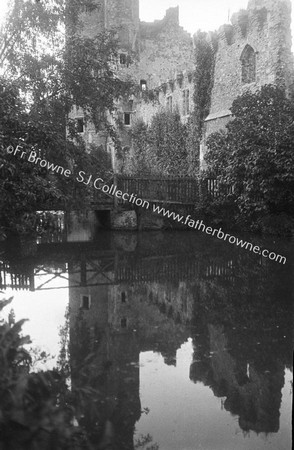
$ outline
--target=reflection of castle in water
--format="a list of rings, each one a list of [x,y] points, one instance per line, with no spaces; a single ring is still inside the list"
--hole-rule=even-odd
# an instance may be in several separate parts
[[[241,430],[260,432],[277,432],[279,428],[279,414],[285,366],[290,367],[292,359],[292,307],[291,266],[283,267],[227,245],[197,237],[192,233],[180,233],[177,239],[176,233],[139,233],[101,233],[97,242],[42,243],[30,248],[31,252],[9,251],[0,268],[0,286],[36,290],[50,287],[48,276],[57,281],[59,276],[63,287],[68,278],[70,300],[71,350],[72,380],[73,386],[91,387],[97,390],[89,404],[84,405],[78,420],[88,430],[93,442],[99,442],[102,433],[101,424],[108,420],[114,425],[119,450],[133,448],[134,427],[141,414],[139,391],[140,370],[139,361],[140,352],[152,351],[161,353],[167,365],[176,365],[176,352],[189,337],[193,339],[194,357],[190,369],[191,382],[201,382],[210,387],[216,396],[221,398],[224,409],[238,416]],[[91,354],[93,358],[90,366],[84,363]],[[39,280],[44,271],[44,283]]]
[[[166,364],[176,364],[176,351],[189,336],[188,329],[183,323],[188,323],[192,316],[192,311],[188,311],[186,299],[187,287],[181,282],[177,288],[170,286],[166,288],[158,283],[153,284],[98,286],[76,288],[70,290],[71,333],[71,347],[75,347],[71,353],[73,357],[71,363],[75,365],[79,359],[83,359],[85,355],[95,351],[95,375],[90,375],[91,385],[97,387],[103,395],[103,418],[99,412],[98,417],[103,420],[110,420],[114,425],[116,440],[121,443],[119,448],[132,449],[135,422],[140,419],[141,409],[139,394],[139,352],[151,350],[159,352],[163,355]],[[82,343],[85,338],[85,326],[86,324],[88,339],[83,347]],[[183,303],[177,299],[186,298]],[[80,323],[84,323],[79,333]],[[85,382],[77,379],[76,383]],[[108,277],[113,276],[110,270]],[[193,304],[190,300],[189,307]],[[75,351],[80,348],[80,352]]]
[[[94,367],[87,379],[77,376],[73,383],[87,383],[98,388],[101,395],[99,407],[95,413],[88,411],[85,415],[89,427],[98,420],[110,420],[114,426],[116,438],[122,449],[132,449],[135,424],[140,418],[141,412],[139,393],[139,352],[152,350],[161,353],[166,364],[176,364],[176,351],[192,335],[195,353],[190,372],[190,380],[210,386],[217,397],[227,397],[223,404],[225,409],[239,416],[239,425],[244,431],[277,432],[279,428],[279,413],[284,376],[284,364],[290,364],[291,319],[283,330],[276,328],[275,345],[262,331],[266,326],[273,327],[285,309],[275,301],[275,282],[267,271],[254,272],[249,261],[227,258],[187,255],[159,256],[118,252],[112,261],[81,259],[84,275],[76,270],[76,262],[69,266],[70,285],[80,287],[70,288],[72,366],[79,366],[87,354],[95,352]],[[264,277],[262,290],[258,287],[252,300],[248,300],[252,292],[243,293],[249,277],[254,286],[260,286],[260,277]],[[271,303],[271,310],[262,317],[260,312]],[[247,327],[246,310],[250,310],[247,315],[252,327]],[[90,266],[97,269],[91,275]],[[281,340],[282,334],[290,338]],[[238,278],[240,273],[245,274],[243,278]],[[240,331],[232,333],[233,327]]]
[[[244,354],[232,355],[231,348],[235,341],[229,341],[223,326],[209,324],[205,333],[206,343],[201,345],[195,342],[195,348],[194,361],[190,369],[190,379],[196,383],[202,382],[213,390],[215,396],[224,398],[222,404],[225,409],[235,415],[239,416],[239,425],[242,430],[268,433],[279,431],[280,408],[282,395],[281,390],[284,384],[284,364],[278,358],[273,364],[266,367],[259,367],[260,361],[259,356],[252,354],[249,363]],[[235,345],[241,344],[238,340]]]

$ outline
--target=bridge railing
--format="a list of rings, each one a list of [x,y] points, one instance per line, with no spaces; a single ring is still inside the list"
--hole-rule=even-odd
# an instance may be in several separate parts
[[[189,177],[167,177],[144,175],[146,176],[139,176],[114,174],[104,181],[109,187],[114,186],[123,193],[133,194],[143,200],[158,202],[179,203],[189,205],[194,205],[198,203],[201,198],[205,198],[213,199],[234,193],[234,187],[221,184],[219,180],[213,176],[200,180]],[[92,205],[112,209],[118,204],[129,203],[113,195],[114,189],[112,189],[110,193],[104,192],[100,189],[93,189],[91,197],[91,201]],[[53,205],[51,204],[39,209],[54,209],[67,210],[61,201],[60,205]]]
[[[32,277],[26,273],[22,273],[10,268],[4,261],[0,261],[0,290],[10,289],[15,290],[32,290],[33,284]]]
[[[203,197],[214,198],[212,199],[217,198],[221,196],[226,196],[234,193],[234,186],[221,184],[219,180],[217,178],[211,177],[207,177],[201,181],[201,196]]]
[[[149,176],[142,177],[138,177],[123,175],[116,175],[116,183],[119,190],[135,195],[143,200],[169,202],[176,202],[185,204],[194,204],[199,195],[199,185],[196,179],[184,177],[169,177],[169,178]]]

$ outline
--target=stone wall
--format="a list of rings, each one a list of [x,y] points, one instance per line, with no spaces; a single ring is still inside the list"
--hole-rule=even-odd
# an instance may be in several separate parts
[[[93,34],[95,26],[99,29],[103,26],[108,29],[117,26],[120,45],[120,52],[125,53],[127,59],[119,59],[114,65],[119,77],[131,77],[137,86],[137,91],[129,98],[121,99],[118,105],[118,116],[122,123],[121,131],[122,147],[131,147],[130,130],[137,119],[142,119],[149,124],[156,113],[165,109],[178,110],[184,123],[190,114],[184,107],[184,91],[189,91],[189,111],[193,110],[193,95],[194,89],[192,75],[195,69],[193,39],[179,24],[179,8],[169,8],[164,18],[151,23],[139,22],[139,0],[96,0],[101,3],[100,14],[98,10],[83,18],[89,35]],[[217,32],[218,47],[216,51],[210,112],[205,121],[204,134],[200,154],[204,155],[206,138],[211,133],[225,127],[230,118],[230,108],[235,98],[248,90],[254,91],[266,84],[274,84],[284,86],[289,93],[293,88],[293,56],[291,52],[291,0],[249,0],[247,9],[234,14],[230,24],[223,25]],[[87,142],[105,146],[112,154],[114,168],[120,168],[122,163],[116,163],[116,153],[111,140],[107,140],[102,131],[97,136],[89,123],[84,135]],[[254,61],[246,62],[245,56],[247,49]],[[126,114],[129,118],[129,124],[123,121]],[[254,78],[250,74],[250,66],[254,72]]]
[[[136,51],[138,47],[139,19],[139,0],[105,0],[105,29],[117,29],[118,33],[118,37],[121,48],[127,51]]]
[[[119,76],[123,78],[131,77],[138,87],[138,92],[133,98],[133,107],[131,111],[131,125],[137,119],[142,119],[149,124],[154,114],[162,109],[165,109],[167,104],[167,97],[173,96],[173,110],[177,108],[181,114],[183,110],[183,89],[189,89],[190,108],[192,108],[193,97],[191,73],[194,65],[193,50],[193,43],[191,37],[179,24],[179,7],[167,9],[164,19],[150,23],[144,22],[140,22],[139,49],[139,53],[132,56],[132,64],[128,65],[117,65],[117,71]],[[126,102],[121,102],[121,108],[123,112],[127,111],[126,106]],[[140,82],[145,84],[144,90],[140,89]],[[182,114],[186,116],[189,114]]]
[[[118,61],[114,62],[114,68],[120,78],[131,78],[138,87],[138,92],[126,99],[121,99],[118,105],[117,117],[123,125],[119,131],[123,148],[131,147],[130,130],[136,120],[142,119],[148,124],[156,113],[167,108],[181,114],[183,122],[187,121],[190,112],[193,108],[193,91],[192,74],[194,63],[192,38],[179,24],[179,7],[167,9],[164,19],[149,23],[139,21],[139,0],[107,0],[101,3],[97,0],[99,8],[91,13],[84,13],[82,18],[85,24],[85,34],[92,37],[102,28],[109,29],[117,27],[120,46]],[[115,170],[121,168],[121,161],[117,157],[113,144],[102,130],[97,134],[91,123],[85,123],[84,130],[81,135],[85,139],[88,149],[91,144],[102,146],[112,154],[113,166]],[[75,108],[71,114],[71,118],[76,119],[83,118],[83,112]],[[125,114],[130,114],[130,124],[124,123]],[[122,63],[120,59],[120,53],[124,53],[128,59]],[[142,82],[146,83],[144,89],[139,90]]]
[[[101,0],[95,0],[96,8],[91,11],[84,10],[81,15],[80,19],[83,25],[81,31],[83,36],[91,38],[103,31],[105,24],[105,13],[104,2]]]
[[[193,91],[192,72],[194,64],[193,49],[193,42],[191,37],[179,24],[179,7],[167,9],[164,19],[150,23],[140,22],[139,52],[132,55],[132,65],[117,65],[117,74],[122,78],[131,77],[137,85],[137,92],[128,99],[121,101],[119,106],[122,122],[124,113],[130,113],[130,125],[125,125],[120,132],[124,146],[131,147],[131,142],[125,139],[126,131],[131,129],[132,125],[139,119],[149,124],[155,114],[166,109],[177,111],[181,114],[182,120],[186,122],[193,107]],[[184,103],[183,95],[186,95]],[[132,154],[128,153],[127,158]]]
[[[136,110],[136,119],[143,119],[146,123],[150,124],[153,116],[159,112],[167,109],[171,111],[178,112],[181,116],[183,123],[187,122],[187,120],[194,107],[193,98],[194,87],[193,82],[192,72],[180,71],[174,73],[172,78],[163,83],[151,92],[155,95],[152,100],[148,100],[148,93],[142,93],[139,99],[137,99]]]
[[[206,136],[222,127],[225,122],[222,118],[225,111],[229,110],[235,98],[248,90],[254,91],[266,84],[274,84],[284,86],[289,92],[293,84],[293,57],[291,53],[291,33],[290,29],[291,15],[291,4],[289,0],[250,0],[247,10],[242,10],[232,16],[231,25],[224,25],[218,31],[218,48],[215,58],[214,82],[212,92],[210,113],[206,121]],[[255,78],[249,82],[242,81],[242,53],[246,47],[250,46],[253,50],[255,55]]]
[[[175,72],[185,70],[193,69],[193,49],[191,36],[180,27],[178,17],[179,11],[178,7],[167,10],[166,15],[162,21],[157,21],[153,23],[141,23],[140,32],[140,57],[139,68],[140,77],[146,79],[148,88],[155,88],[173,78]]]

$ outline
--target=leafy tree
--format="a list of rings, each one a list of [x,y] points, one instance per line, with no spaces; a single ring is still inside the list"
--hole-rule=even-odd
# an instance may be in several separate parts
[[[49,2],[36,2],[32,0],[13,0],[7,19],[0,33],[3,42],[0,52],[0,67],[4,73],[4,77],[16,82],[18,87],[26,94],[26,99],[31,101],[32,113],[42,116],[48,109],[54,108],[54,113],[50,117],[62,118],[62,123],[74,104],[85,109],[86,116],[99,128],[104,117],[103,112],[115,110],[115,100],[126,92],[130,84],[119,79],[114,73],[112,61],[117,58],[117,41],[115,35],[115,30],[105,31],[97,23],[97,33],[91,38],[87,37],[83,31],[82,14],[85,10],[92,12],[100,6],[92,0],[74,0],[70,2],[63,0],[53,0]]]
[[[132,129],[132,151],[131,158],[128,164],[126,170],[133,174],[137,175],[150,174],[156,170],[158,162],[158,158],[154,152],[151,152],[149,138],[149,129],[147,124],[142,120],[138,120],[134,125]]]
[[[216,175],[222,187],[229,185],[235,189],[231,199],[238,207],[238,217],[241,221],[261,228],[275,216],[294,218],[294,153],[293,149],[294,135],[294,105],[281,88],[269,85],[265,85],[256,93],[247,92],[235,100],[231,108],[233,119],[227,126],[226,132],[222,131],[212,134],[207,141],[208,149],[205,159],[208,166],[208,170]],[[286,219],[286,225],[291,227],[291,220]]]
[[[61,11],[61,2],[58,0],[52,0],[49,2],[41,2],[18,0],[10,0],[8,6],[9,6],[6,20],[0,31],[1,38],[0,55],[0,68],[8,75],[22,75],[33,76],[32,72],[26,72],[35,57],[39,57],[42,53],[42,47],[38,41],[41,37],[47,39],[47,44],[57,31],[60,23]]]
[[[133,130],[133,149],[132,166],[134,171],[138,173],[148,172],[152,174],[169,175],[177,176],[187,174],[188,167],[187,156],[187,129],[185,125],[181,123],[180,115],[176,112],[169,112],[163,111],[156,114],[153,118],[149,127],[142,122],[138,122]]]
[[[67,449],[93,449],[92,444],[84,429],[73,425],[73,419],[77,417],[86,399],[93,399],[93,390],[86,386],[79,388],[74,386],[70,389],[68,384],[69,368],[68,354],[61,353],[58,368],[48,371],[32,372],[34,351],[29,351],[24,348],[30,341],[30,337],[22,335],[22,327],[25,320],[15,321],[10,314],[10,319],[6,320],[0,317],[0,342],[1,346],[0,359],[1,366],[0,381],[0,394],[1,398],[0,411],[0,448],[25,448],[29,450],[37,448],[62,450]],[[68,341],[68,322],[61,332],[62,346],[62,352]],[[0,311],[11,302],[11,299],[0,301]],[[43,351],[37,359],[44,361],[48,355]],[[103,430],[103,423],[94,424]],[[87,361],[84,361],[84,366],[87,367]]]
[[[20,144],[24,150],[29,148],[37,150],[36,145],[41,141],[47,137],[43,130],[35,127],[30,121],[29,115],[25,112],[25,107],[18,94],[18,90],[12,86],[7,82],[0,82],[0,89],[0,189],[1,193],[0,202],[0,221],[2,226],[20,231],[27,229],[23,220],[25,211],[29,213],[37,209],[38,203],[43,202],[48,198],[59,200],[61,193],[56,183],[50,182],[43,169],[7,152],[8,147],[15,148]]]
[[[0,32],[0,71],[2,75],[1,85],[0,138],[3,195],[0,203],[2,220],[7,227],[20,222],[24,211],[33,211],[42,201],[61,197],[68,202],[80,200],[84,205],[91,191],[83,185],[74,184],[73,179],[52,175],[14,157],[8,157],[4,149],[10,145],[16,146],[25,143],[25,148],[38,151],[45,159],[65,167],[102,175],[110,170],[109,158],[101,153],[101,149],[94,146],[86,150],[85,144],[77,132],[75,121],[70,119],[70,112],[73,106],[82,107],[85,113],[85,121],[90,120],[98,131],[105,124],[104,130],[112,137],[116,137],[113,128],[107,121],[107,112],[114,113],[116,99],[128,90],[130,83],[118,79],[114,73],[112,61],[117,57],[117,44],[114,32],[101,30],[91,39],[84,36],[81,19],[81,12],[92,10],[99,6],[93,0],[53,0],[49,2],[36,2],[32,0],[15,0],[10,2],[10,9],[5,23]]]

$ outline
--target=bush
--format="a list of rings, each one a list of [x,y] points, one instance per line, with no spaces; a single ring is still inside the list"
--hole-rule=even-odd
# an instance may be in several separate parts
[[[188,171],[187,146],[187,127],[181,123],[180,115],[174,111],[173,113],[164,111],[156,114],[152,119],[150,126],[148,126],[142,121],[138,121],[134,127],[132,135],[133,141],[132,157],[130,164],[130,172],[133,174],[138,174],[150,173],[155,175],[172,176],[186,175]]]
[[[281,234],[291,227],[291,220],[294,216],[294,105],[286,96],[284,91],[280,88],[268,85],[262,87],[260,91],[256,93],[247,92],[235,100],[231,109],[234,118],[227,126],[226,132],[222,131],[210,135],[207,141],[208,150],[205,158],[209,171],[215,174],[221,184],[233,187],[235,201],[238,208],[238,214],[237,221],[255,229],[259,228],[265,231],[267,221],[262,218],[276,216],[278,222],[282,215],[288,217],[287,226],[282,225],[276,230]],[[227,202],[224,195],[222,201]]]

